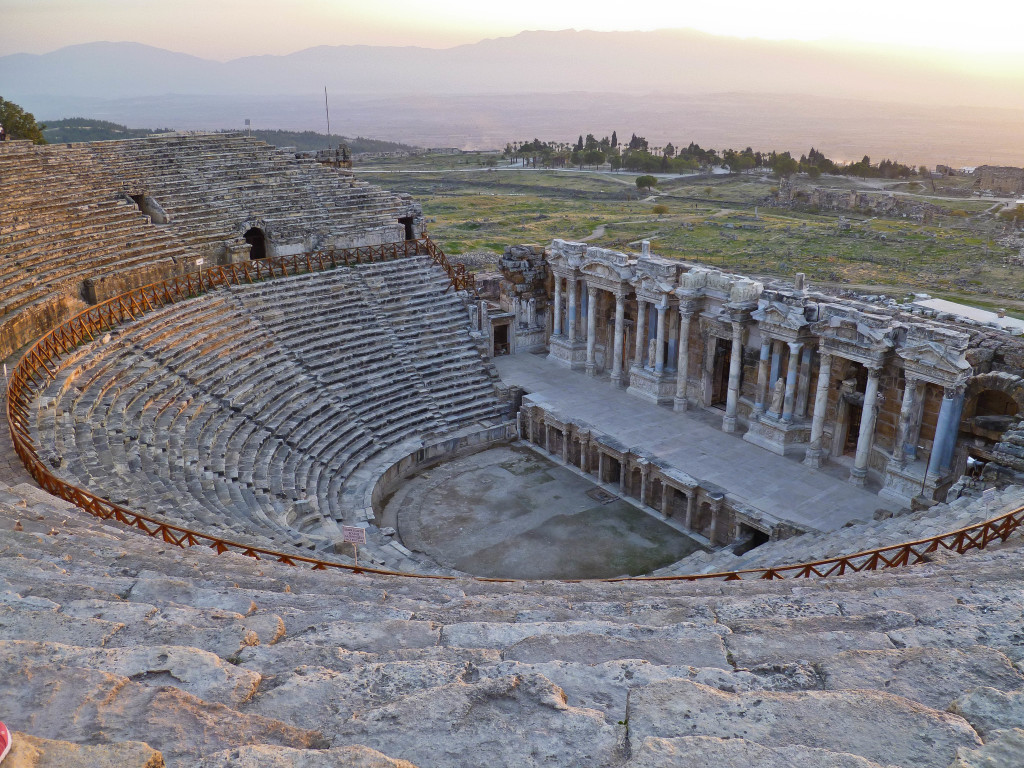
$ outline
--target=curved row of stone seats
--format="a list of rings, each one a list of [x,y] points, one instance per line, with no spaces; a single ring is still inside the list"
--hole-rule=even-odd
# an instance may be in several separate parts
[[[328,392],[342,400],[356,417],[379,439],[386,442],[411,430],[433,431],[441,427],[441,420],[420,380],[400,356],[401,349],[375,312],[371,298],[366,295],[367,285],[350,270],[333,270],[313,282],[302,278],[278,280],[252,290],[247,286],[234,288],[233,293],[242,309],[256,317],[281,345],[292,351],[303,366]],[[401,416],[389,424],[386,419],[393,416]]]
[[[712,552],[697,552],[657,572],[661,575],[722,572],[812,562],[932,537],[979,523],[1014,509],[1024,491],[1021,487],[1011,486],[1004,489],[989,491],[983,503],[964,497],[915,512],[907,511],[868,522],[858,522],[828,533],[812,532],[786,539],[763,544],[738,557],[729,548]]]
[[[474,401],[470,409],[427,385],[373,294],[372,282],[387,274],[373,264],[233,288],[158,310],[71,354],[39,399],[34,431],[40,453],[62,477],[153,517],[264,548],[294,547],[334,556],[340,536],[338,523],[364,520],[366,486],[377,472],[420,448],[424,437],[500,417],[502,410],[462,314],[462,330],[446,337],[447,355]],[[444,295],[448,278],[426,258],[402,261],[405,290],[427,286],[446,307],[463,300]],[[398,570],[436,570],[378,533],[365,553],[372,562]],[[456,330],[456,315],[447,322]],[[461,406],[449,413],[451,401]]]
[[[99,355],[84,356],[82,364],[64,371],[45,396],[54,400],[52,408],[40,408],[39,439],[42,449],[68,460],[60,470],[87,486],[103,488],[118,502],[140,501],[140,511],[166,517],[171,506],[178,523],[195,524],[225,537],[242,532],[250,542],[265,547],[288,543],[310,548],[337,529],[332,518],[318,517],[314,540],[285,522],[296,501],[306,496],[304,491],[296,492],[296,483],[318,485],[286,471],[297,452],[275,435],[279,422],[265,426],[256,420],[267,414],[247,411],[240,397],[226,410],[218,388],[231,386],[233,374],[256,376],[270,375],[294,392],[310,391],[313,385],[301,386],[302,373],[262,338],[244,315],[233,313],[231,305],[217,298],[198,305],[186,325],[173,323],[166,308],[152,318],[154,324],[141,327],[139,334],[117,334]],[[271,418],[287,420],[290,412],[281,398],[270,398],[279,405]],[[345,415],[336,407],[326,417],[340,429]],[[324,458],[315,453],[304,455],[310,465],[322,465]],[[300,429],[285,430],[291,441],[301,437]],[[237,345],[240,334],[249,337],[249,347]],[[255,445],[246,449],[246,440],[256,437]],[[231,454],[232,440],[240,452]]]
[[[238,237],[233,222],[249,217],[247,211],[259,210],[262,217],[273,221],[280,232],[288,232],[290,219],[297,232],[320,228],[336,232],[362,232],[393,223],[400,213],[402,198],[356,180],[350,172],[331,169],[311,161],[295,159],[294,154],[243,136],[222,134],[201,136],[159,137],[121,142],[103,142],[86,145],[93,156],[111,167],[118,177],[151,195],[171,217],[170,228],[194,245]]]
[[[1024,745],[1024,610],[1019,541],[910,568],[824,580],[716,582],[516,583],[371,577],[299,569],[201,549],[182,550],[102,523],[32,487],[0,485],[0,688],[5,722],[16,732],[99,748],[144,741],[173,768],[255,765],[364,766],[439,768],[486,765],[694,768],[708,766],[839,768],[1016,768]]]
[[[492,368],[481,368],[479,349],[467,343],[466,310],[463,299],[448,291],[449,285],[439,269],[431,269],[429,257],[423,256],[414,260],[418,268],[410,269],[401,261],[369,265],[363,274],[381,311],[394,331],[400,346],[408,351],[408,358],[447,420],[453,424],[473,419],[494,417],[493,389],[498,379]],[[422,280],[420,276],[424,270],[433,275],[433,280]]]
[[[71,307],[83,307],[84,279],[115,269],[121,272],[157,263],[175,263],[192,255],[188,248],[174,235],[153,225],[133,204],[120,195],[120,188],[105,168],[96,165],[88,153],[76,148],[19,146],[20,142],[0,144],[0,327],[13,322],[18,314],[61,299]],[[43,330],[42,325],[32,333],[25,331],[7,343],[13,350]],[[50,313],[61,320],[63,311]]]

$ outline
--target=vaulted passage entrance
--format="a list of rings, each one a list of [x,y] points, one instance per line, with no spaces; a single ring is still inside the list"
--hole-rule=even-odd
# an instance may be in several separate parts
[[[262,229],[254,227],[248,230],[244,235],[245,241],[251,246],[250,253],[250,259],[255,260],[267,257],[265,234]]]

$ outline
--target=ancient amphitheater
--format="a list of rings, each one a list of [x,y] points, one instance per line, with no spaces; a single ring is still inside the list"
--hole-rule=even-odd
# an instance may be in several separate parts
[[[0,664],[0,716],[15,733],[16,766],[692,766],[1007,767],[1024,765],[1024,583],[1020,566],[1024,457],[1024,343],[997,330],[884,299],[827,295],[802,281],[764,283],[686,262],[565,242],[506,248],[500,279],[475,280],[427,239],[416,203],[359,182],[349,170],[235,135],[221,133],[50,147],[0,143],[0,357],[6,358],[5,425],[0,443]],[[696,552],[643,574],[574,581],[483,578],[417,546],[402,514],[458,480],[476,458],[499,449],[529,455],[605,500],[614,499],[695,542]],[[490,486],[460,502],[465,515],[418,518],[419,532],[450,539],[486,512]],[[526,515],[492,523],[500,531],[536,524]],[[357,564],[344,537],[364,531]],[[531,493],[526,476],[510,480],[514,492]]]

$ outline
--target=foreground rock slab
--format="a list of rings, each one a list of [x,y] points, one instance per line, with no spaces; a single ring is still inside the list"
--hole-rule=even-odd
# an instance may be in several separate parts
[[[646,738],[625,768],[737,768],[827,768],[883,768],[878,764],[858,756],[798,745],[783,747],[769,747],[741,739],[722,739],[710,737],[684,737],[670,739]]]
[[[892,763],[905,768],[947,768],[958,748],[981,746],[979,736],[961,717],[938,711],[890,694],[872,691],[810,691],[794,693],[755,692],[732,694],[683,680],[658,683],[632,690],[628,707],[629,741],[638,747],[651,737],[710,736],[725,739],[739,738],[759,744],[780,747],[798,745],[821,747],[830,751],[853,754],[882,764]]]
[[[103,745],[82,745],[63,741],[41,738],[16,731],[13,735],[12,750],[4,761],[4,768],[164,768],[165,764],[162,754],[145,743],[132,741]]]

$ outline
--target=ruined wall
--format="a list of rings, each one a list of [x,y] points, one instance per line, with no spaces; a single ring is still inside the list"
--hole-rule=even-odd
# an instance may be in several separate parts
[[[973,188],[977,191],[988,191],[998,195],[1009,196],[1024,194],[1024,169],[1012,167],[985,166],[977,167],[973,174],[974,179]]]

